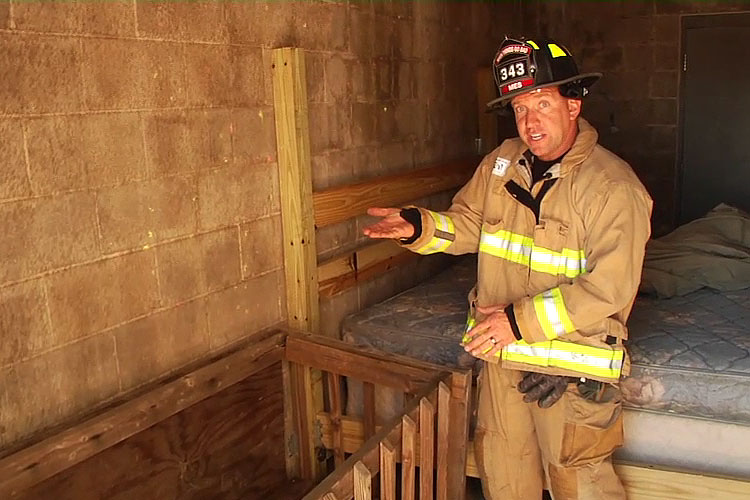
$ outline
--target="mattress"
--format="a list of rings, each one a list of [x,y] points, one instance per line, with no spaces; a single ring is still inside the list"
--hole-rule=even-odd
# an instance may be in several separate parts
[[[618,454],[624,459],[750,478],[750,289],[721,293],[704,289],[685,296],[664,300],[638,296],[630,321],[628,346],[632,364],[631,375],[622,382],[626,410],[627,444]],[[464,257],[454,266],[413,288],[345,319],[342,325],[343,339],[363,347],[405,355],[443,365],[457,366],[463,350],[459,344],[466,323],[466,297],[476,279],[476,259]],[[384,392],[378,395],[378,407],[384,409],[383,419],[392,415],[388,405],[400,406],[398,397]],[[358,402],[356,384],[349,401]]]

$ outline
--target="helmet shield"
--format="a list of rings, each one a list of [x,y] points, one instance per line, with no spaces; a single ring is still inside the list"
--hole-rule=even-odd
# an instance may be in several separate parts
[[[531,90],[553,86],[559,86],[562,96],[570,98],[583,98],[588,92],[588,88],[601,77],[601,73],[592,73],[580,74],[571,53],[563,46],[551,40],[544,40],[537,43],[532,40],[519,40],[506,38],[501,45],[493,61],[493,74],[500,96],[486,105],[491,108],[504,107],[517,95]]]

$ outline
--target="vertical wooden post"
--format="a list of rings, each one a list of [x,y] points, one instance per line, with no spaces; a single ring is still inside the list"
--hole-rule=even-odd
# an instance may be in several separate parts
[[[342,397],[341,376],[335,373],[327,372],[326,377],[328,384],[328,390],[330,405],[331,422],[333,429],[333,450],[335,467],[339,467],[343,463],[345,458],[343,441],[342,418]]]
[[[396,467],[395,450],[392,444],[387,440],[381,442],[379,451],[380,455],[380,500],[396,500]]]
[[[408,415],[404,415],[402,419],[402,489],[401,500],[414,500],[415,487],[416,435],[417,437],[416,424]]]
[[[492,73],[491,67],[479,67],[477,71],[478,126],[478,138],[481,139],[481,150],[477,152],[483,155],[488,153],[494,149],[497,145],[498,139],[498,131],[497,118],[495,113],[486,113],[486,104],[497,96],[497,91]]]
[[[449,455],[447,474],[447,498],[461,500],[465,498],[466,475],[465,474],[467,451],[468,436],[471,407],[471,389],[472,383],[471,372],[459,373],[454,371],[449,378],[450,394],[450,415],[448,439]]]
[[[434,448],[435,435],[434,434],[434,418],[435,412],[434,405],[427,398],[423,398],[420,402],[419,420],[420,420],[419,436],[420,440],[420,455],[419,459],[420,473],[420,498],[424,498],[429,499],[433,498]]]
[[[353,480],[354,500],[372,500],[372,475],[368,468],[360,461],[354,465],[354,476]]]
[[[289,326],[298,329],[317,333],[319,329],[319,312],[317,266],[309,141],[308,108],[304,54],[303,50],[292,48],[273,49],[272,65],[275,121],[284,246],[284,255],[287,301],[287,318]],[[315,448],[318,444],[315,415],[323,409],[323,385],[321,372],[293,366],[292,372],[302,370],[304,376],[292,376],[292,384],[299,393],[293,400],[293,404],[303,401],[308,402],[304,407],[296,409],[298,418],[307,421],[303,427],[308,431],[299,435],[300,450],[308,450],[300,459],[302,476],[318,480],[323,476],[322,464],[316,460]]]
[[[317,333],[319,328],[319,316],[317,263],[313,206],[306,85],[304,51],[294,48],[273,49],[273,81],[275,121],[281,201],[287,298],[288,322],[291,327]]]
[[[436,491],[438,500],[447,500],[452,497],[447,496],[448,490],[449,450],[450,414],[450,391],[448,387],[445,383],[439,382],[438,393],[437,458],[437,486]]]

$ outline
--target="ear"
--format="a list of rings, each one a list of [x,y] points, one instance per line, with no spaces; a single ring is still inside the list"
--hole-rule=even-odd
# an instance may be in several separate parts
[[[582,99],[567,99],[567,102],[570,120],[575,121],[581,113],[582,105]]]

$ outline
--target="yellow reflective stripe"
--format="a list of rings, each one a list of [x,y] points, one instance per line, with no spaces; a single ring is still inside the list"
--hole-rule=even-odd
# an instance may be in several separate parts
[[[429,255],[434,253],[443,252],[451,245],[452,240],[439,237],[440,236],[433,236],[428,243],[416,250],[417,253],[424,255]],[[455,237],[455,227],[454,223],[450,217],[428,210],[428,213],[435,223],[436,231],[440,231]]]
[[[587,375],[597,376],[602,378],[619,379],[622,370],[624,359],[624,351],[590,346],[555,340],[529,344],[523,341],[517,341],[503,348],[499,354],[503,360],[537,366],[564,369]]]
[[[472,339],[470,338],[472,337],[468,336],[468,331],[469,331],[476,325],[476,321],[474,317],[473,317],[469,314],[467,318],[467,322],[466,324],[464,336],[463,335],[462,341],[465,345],[467,343]]]
[[[527,43],[533,47],[534,49],[539,50],[539,48],[537,44],[533,41],[532,40],[528,40]]]
[[[570,319],[567,312],[560,289],[557,287],[535,295],[532,299],[537,318],[545,335],[549,339],[554,339],[566,333],[573,332],[575,328]]]
[[[566,57],[567,55],[565,51],[557,45],[553,43],[549,43],[548,47],[553,58],[562,57]]]
[[[488,233],[483,230],[481,235],[479,251],[506,260],[528,266],[534,271],[555,275],[561,274],[572,279],[586,271],[586,261],[583,250],[576,250],[564,248],[560,253],[535,245],[532,238],[501,229],[495,233]]]

